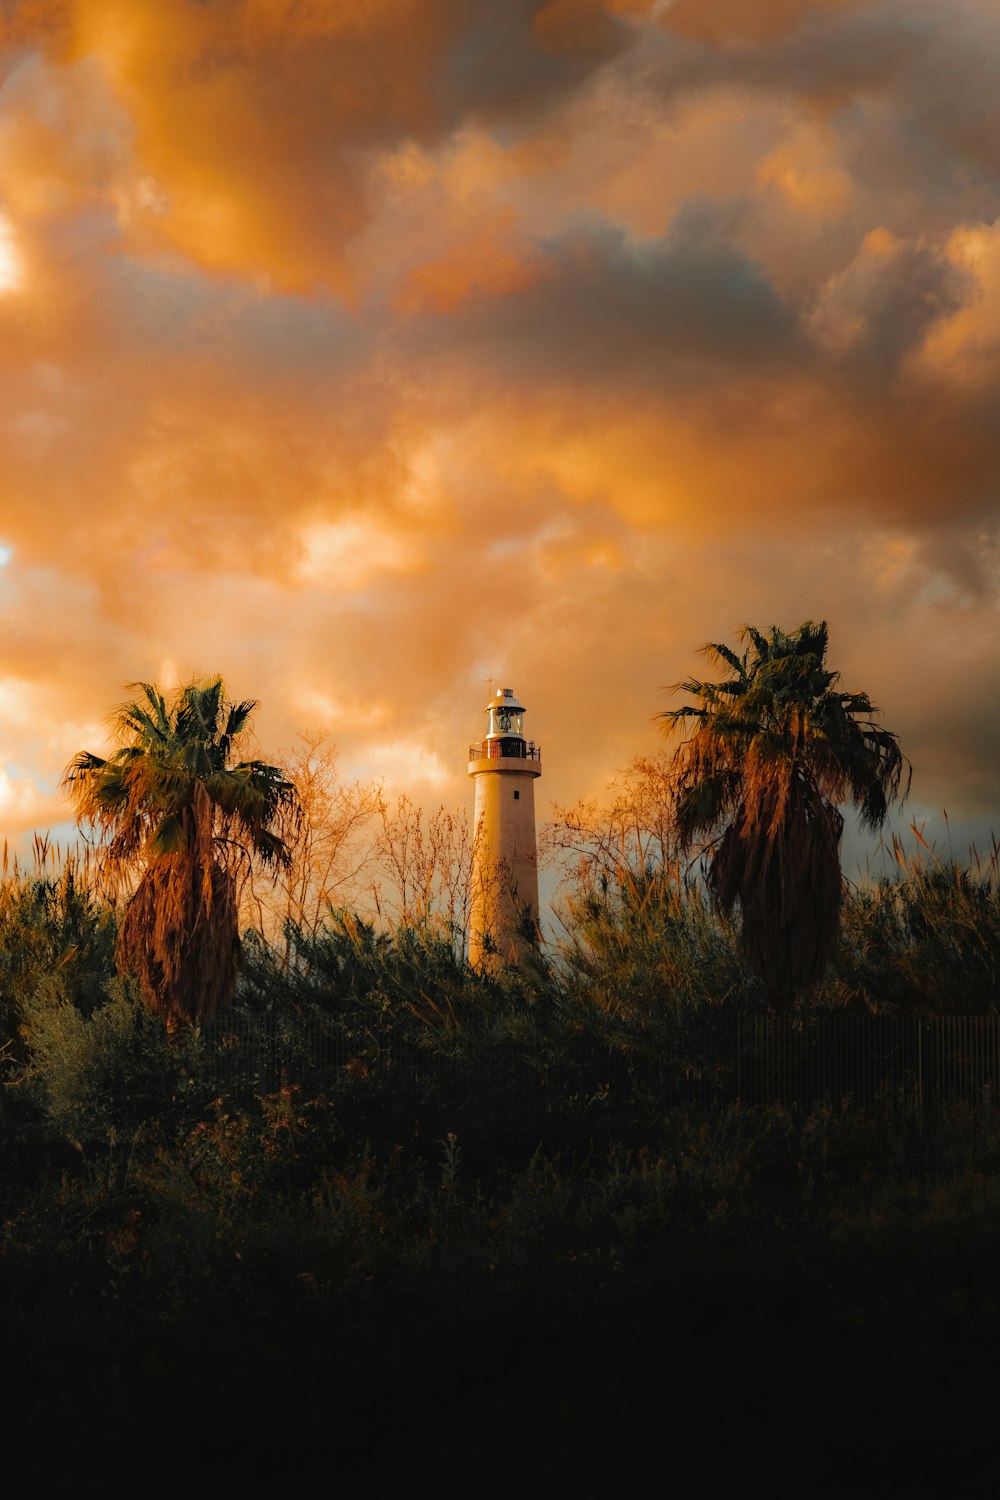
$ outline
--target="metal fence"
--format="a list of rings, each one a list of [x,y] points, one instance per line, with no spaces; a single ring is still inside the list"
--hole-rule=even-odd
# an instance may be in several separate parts
[[[458,1035],[449,1041],[396,1033],[391,1024],[352,1032],[340,1019],[323,1015],[263,1017],[232,1012],[204,1030],[199,1041],[201,1063],[222,1087],[244,1087],[261,1094],[294,1084],[311,1091],[332,1090],[362,1081],[467,1107],[489,1107],[532,1097],[563,1107],[618,1106],[624,1109],[668,1105],[780,1104],[805,1110],[824,1099],[839,1107],[922,1108],[937,1102],[961,1101],[990,1110],[1000,1094],[1000,1016],[915,1019],[873,1016],[822,1016],[794,1020],[716,1012],[679,1024],[673,1035],[625,1031],[605,1035],[579,1031],[475,1043]]]

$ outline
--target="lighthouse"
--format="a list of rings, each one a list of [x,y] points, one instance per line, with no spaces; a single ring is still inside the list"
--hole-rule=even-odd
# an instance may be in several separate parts
[[[474,966],[519,962],[538,942],[538,884],[533,782],[541,775],[541,750],[524,736],[524,707],[510,688],[500,688],[485,708],[488,718],[486,738],[469,746],[468,772],[475,784],[473,891],[470,928],[469,959]]]

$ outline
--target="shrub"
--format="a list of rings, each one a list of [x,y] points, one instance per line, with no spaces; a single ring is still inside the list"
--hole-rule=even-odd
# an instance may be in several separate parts
[[[110,1133],[126,1134],[169,1109],[180,1079],[181,1055],[170,1049],[163,1023],[143,1009],[131,983],[116,979],[109,982],[106,1001],[88,1016],[76,1005],[59,976],[42,979],[25,1007],[24,1029],[31,1053],[25,1076],[25,1085],[60,1131],[81,1143],[106,1141]]]
[[[905,859],[899,850],[902,876],[851,892],[845,904],[843,934],[833,973],[848,998],[872,1010],[899,1010],[922,1015],[996,1014],[1000,1008],[1000,893],[995,870],[930,859]]]
[[[112,908],[98,900],[76,863],[70,858],[57,874],[26,875],[16,869],[5,873],[0,884],[0,1026],[4,1033],[0,1042],[17,1036],[24,1017],[24,1006],[42,979],[57,977],[66,998],[86,1015],[105,1000],[104,986],[112,973],[117,918]]]

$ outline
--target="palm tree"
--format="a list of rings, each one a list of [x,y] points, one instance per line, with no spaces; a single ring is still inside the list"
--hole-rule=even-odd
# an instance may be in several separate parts
[[[908,792],[910,772],[895,735],[874,723],[875,708],[866,694],[838,691],[839,675],[825,667],[827,624],[808,621],[790,635],[773,626],[766,636],[748,624],[738,634],[747,649],[742,655],[714,642],[701,649],[729,673],[718,683],[690,679],[674,686],[700,701],[658,714],[669,733],[692,720],[691,732],[674,754],[678,828],[684,848],[706,838],[707,880],[719,910],[728,913],[740,908],[743,952],[776,1009],[787,1009],[795,995],[820,976],[838,935],[842,894],[840,852],[843,818],[836,804],[849,801],[858,809],[862,825],[873,830],[882,826],[892,799]]]
[[[208,1020],[232,995],[241,960],[235,878],[240,865],[285,866],[289,856],[274,827],[283,813],[295,811],[295,789],[279,768],[257,760],[228,763],[248,727],[255,700],[229,703],[220,677],[184,686],[169,704],[156,684],[137,683],[141,696],[118,709],[112,720],[118,747],[108,760],[82,750],[68,766],[63,783],[75,802],[79,822],[91,824],[98,834],[106,866],[122,875],[142,866],[141,877],[125,909],[117,941],[116,962],[120,971],[135,975],[145,1006],[164,1018],[169,1028]]]

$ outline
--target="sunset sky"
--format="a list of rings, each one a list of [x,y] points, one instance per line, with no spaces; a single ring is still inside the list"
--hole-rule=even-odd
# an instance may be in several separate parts
[[[910,817],[940,836],[944,808],[962,840],[1000,830],[1000,3],[987,0],[2,0],[0,7],[0,835],[66,824],[58,778],[74,751],[106,746],[105,717],[135,679],[170,684],[221,671],[235,696],[256,696],[259,750],[273,755],[302,729],[329,729],[346,777],[378,778],[426,805],[472,803],[464,755],[480,727],[489,678],[518,692],[545,755],[538,813],[595,794],[635,753],[656,747],[665,686],[704,668],[695,648],[740,627],[826,618],[844,687],[869,691],[915,766]]]

